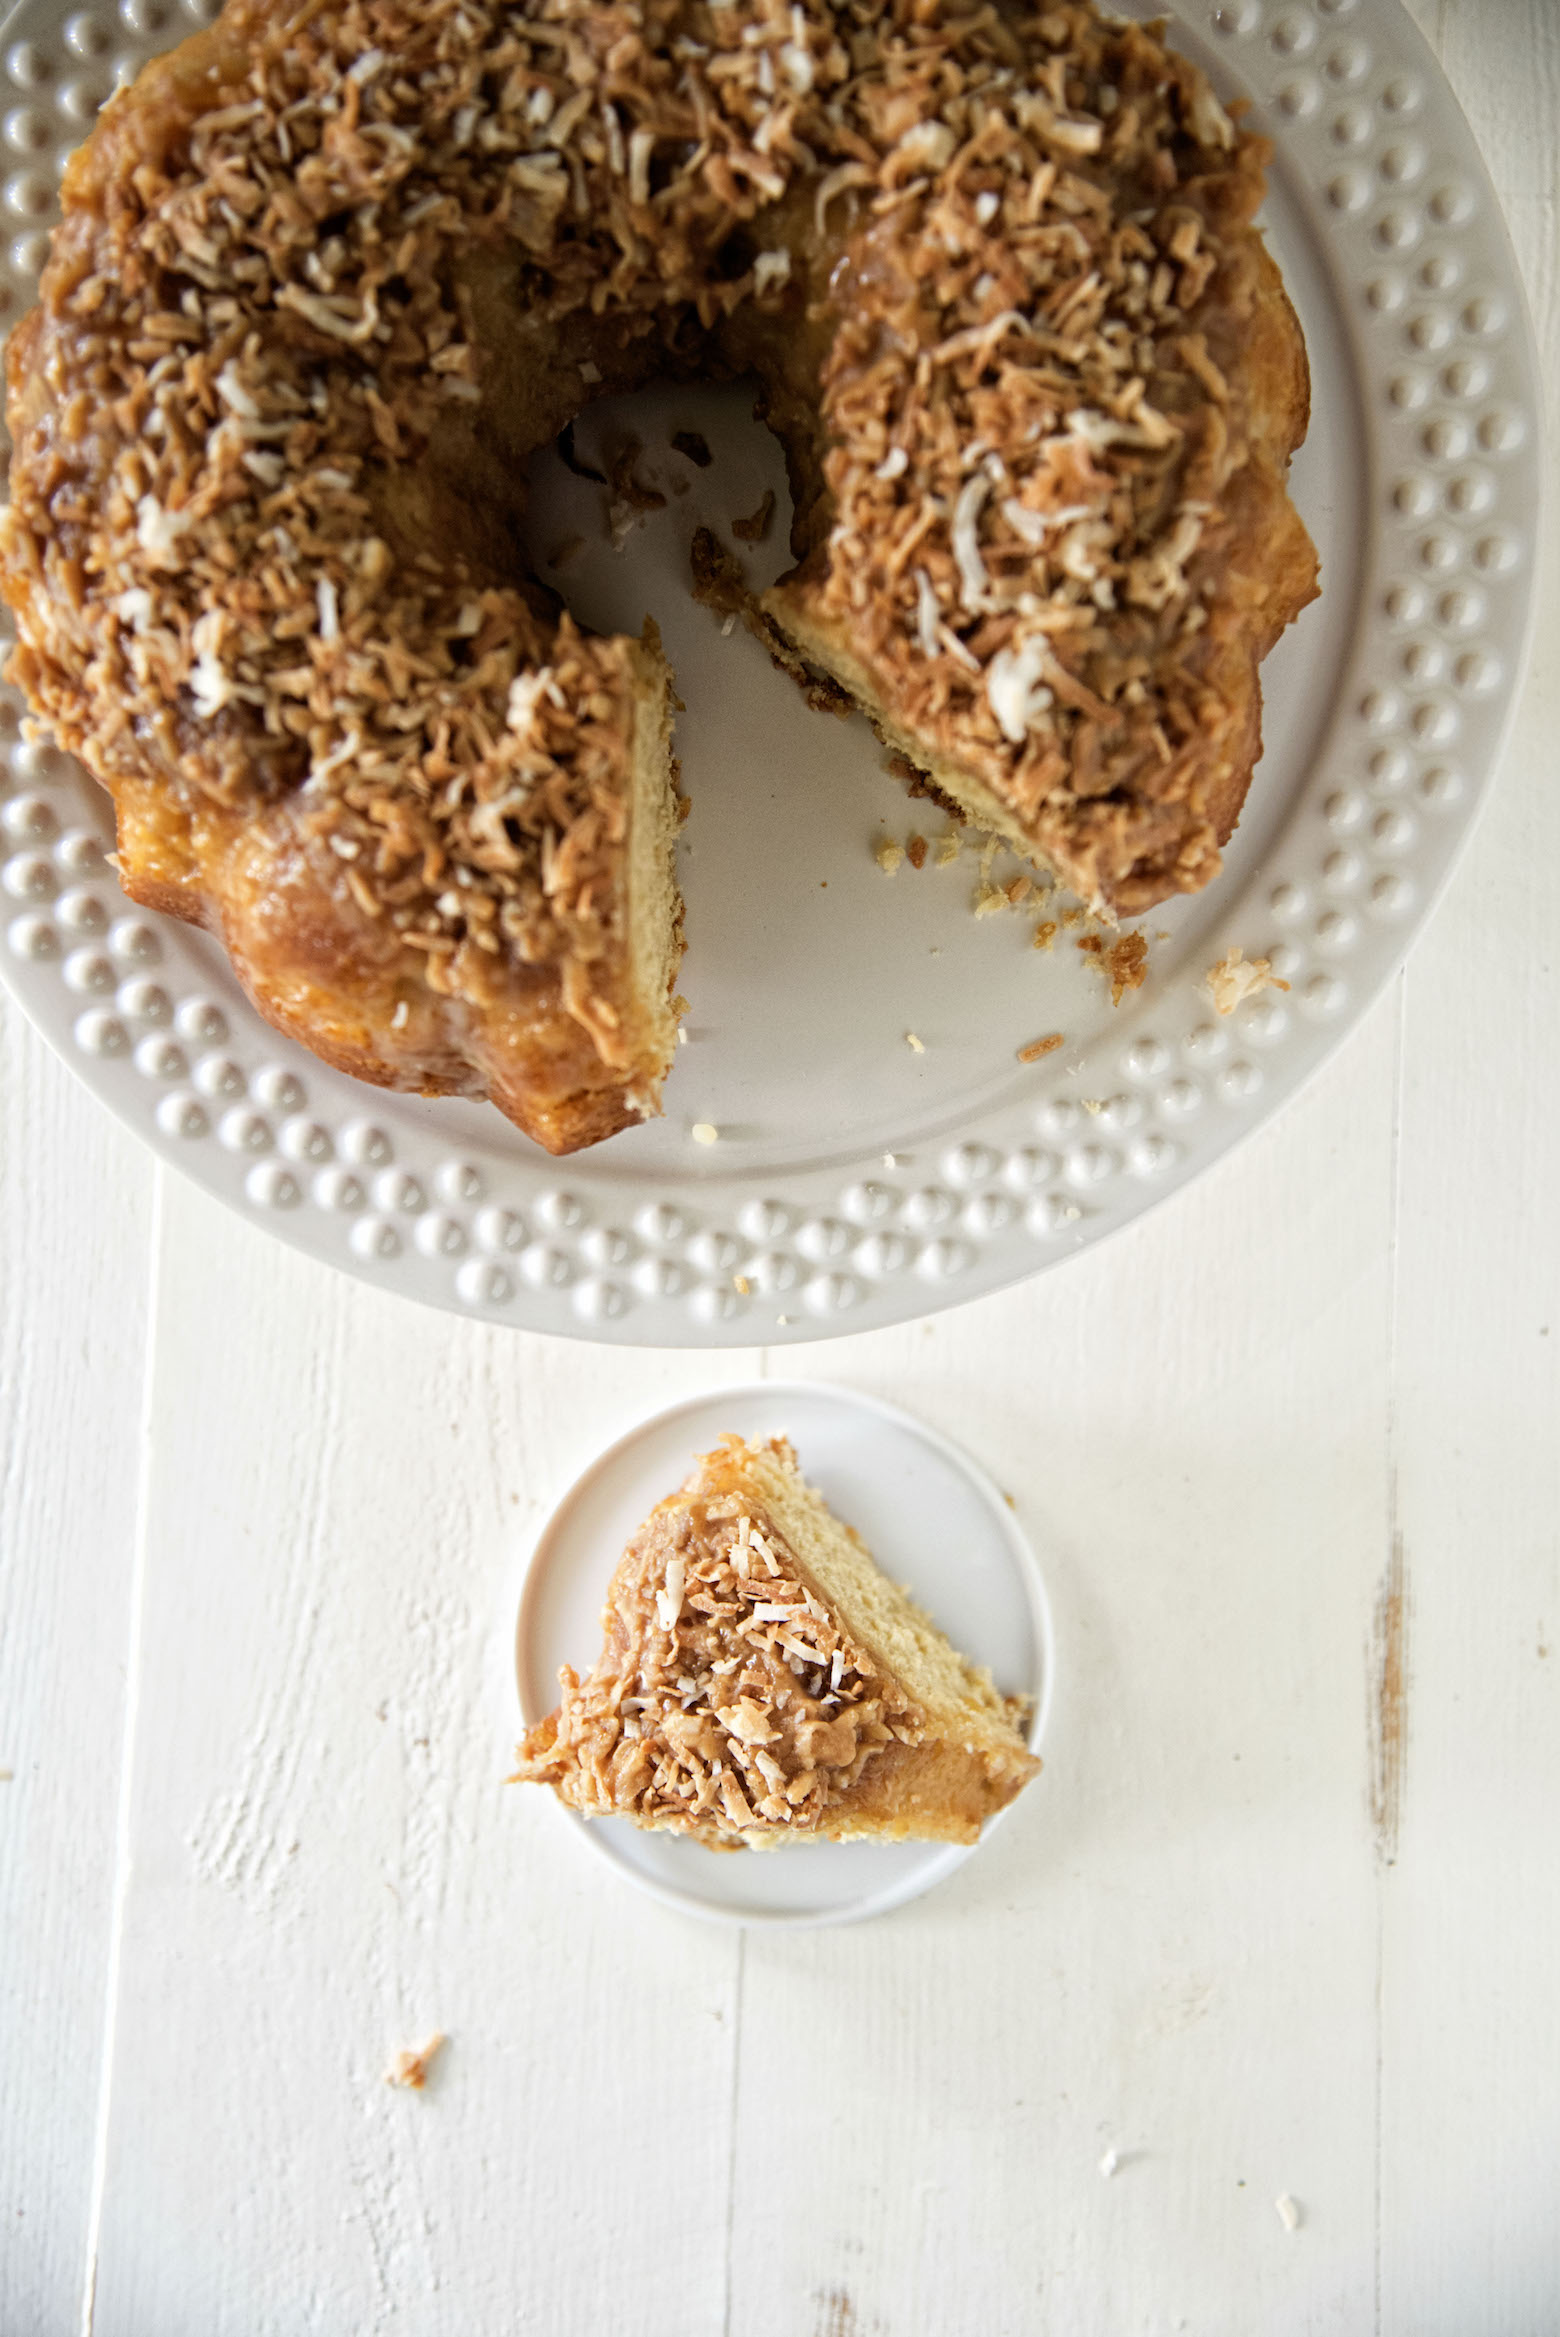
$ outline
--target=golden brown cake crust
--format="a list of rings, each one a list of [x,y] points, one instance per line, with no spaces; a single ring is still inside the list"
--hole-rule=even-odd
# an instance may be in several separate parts
[[[1311,588],[1315,562],[1282,485],[1307,402],[1299,332],[1254,229],[1265,149],[1226,121],[1199,75],[1141,28],[1107,28],[1091,9],[837,0],[231,0],[217,24],[144,72],[72,161],[42,297],[8,352],[12,501],[0,532],[0,586],[19,619],[14,671],[41,716],[117,797],[123,877],[133,896],[219,931],[263,1014],[342,1069],[396,1087],[486,1096],[555,1151],[574,1148],[653,1108],[670,1051],[676,908],[667,871],[653,980],[632,932],[630,808],[665,715],[666,673],[655,643],[582,637],[525,576],[518,541],[523,463],[590,395],[674,371],[757,369],[792,468],[799,572],[775,603],[885,696],[919,761],[976,774],[1030,849],[1115,913],[1206,881],[1242,800],[1260,737],[1256,661]]]

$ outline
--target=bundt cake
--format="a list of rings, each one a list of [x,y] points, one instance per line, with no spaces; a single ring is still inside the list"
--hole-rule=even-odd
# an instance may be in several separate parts
[[[10,504],[0,531],[0,584],[20,632],[10,669],[40,719],[114,794],[125,890],[219,933],[261,1013],[328,1062],[382,1086],[485,1097],[551,1151],[569,1152],[656,1110],[673,1049],[680,936],[669,674],[652,625],[641,639],[587,637],[528,572],[520,544],[526,459],[595,396],[661,376],[752,375],[789,460],[795,567],[746,613],[811,690],[858,707],[946,801],[1117,917],[1209,880],[1261,745],[1257,663],[1314,587],[1315,558],[1283,484],[1308,408],[1301,335],[1255,226],[1266,153],[1153,29],[1111,24],[1076,0],[386,0],[231,0],[216,23],[140,73],[71,162],[39,302],[9,344]]]

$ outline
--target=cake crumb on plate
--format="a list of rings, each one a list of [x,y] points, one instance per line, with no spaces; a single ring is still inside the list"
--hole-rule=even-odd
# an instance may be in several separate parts
[[[1290,984],[1273,973],[1270,960],[1264,956],[1247,961],[1240,946],[1232,946],[1221,959],[1207,969],[1203,984],[1221,1017],[1229,1015],[1245,1000],[1270,986],[1287,992]]]

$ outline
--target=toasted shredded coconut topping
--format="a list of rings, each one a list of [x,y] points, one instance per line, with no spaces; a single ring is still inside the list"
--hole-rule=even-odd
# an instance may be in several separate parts
[[[735,1493],[663,1503],[631,1544],[614,1580],[601,1658],[584,1678],[564,1667],[560,1712],[528,1737],[516,1775],[553,1786],[586,1815],[626,1814],[642,1824],[730,1844],[780,1828],[800,1833],[816,1829],[888,1744],[920,1744],[926,1717],[805,1587],[795,1558],[772,1527],[761,1530]]]

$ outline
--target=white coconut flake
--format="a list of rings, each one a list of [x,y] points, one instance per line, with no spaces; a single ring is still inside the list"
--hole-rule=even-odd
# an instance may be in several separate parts
[[[338,600],[335,584],[329,578],[321,577],[317,583],[317,598],[321,641],[330,644],[340,640],[340,630]]]
[[[987,670],[986,685],[988,701],[1006,740],[1016,745],[1023,743],[1038,717],[1053,705],[1053,693],[1043,678],[1050,664],[1050,652],[1043,636],[1032,635],[996,654]]]
[[[348,69],[345,77],[348,82],[361,85],[374,77],[386,62],[385,54],[382,49],[375,48],[367,51]]]
[[[1014,498],[1007,498],[1000,507],[1002,516],[1024,541],[1035,548],[1041,548],[1052,533],[1089,516],[1089,507],[1081,505],[1067,506],[1050,513],[1037,511]]]
[[[693,1141],[703,1146],[711,1146],[719,1141],[719,1132],[716,1126],[710,1123],[695,1123],[690,1130]]]
[[[312,788],[354,758],[361,749],[362,741],[360,732],[354,727],[347,734],[341,744],[319,762],[312,766],[307,784]]]
[[[908,455],[904,446],[894,446],[875,468],[873,475],[879,481],[887,483],[897,479],[903,475],[908,467]]]
[[[543,666],[531,672],[518,674],[511,683],[508,698],[506,719],[509,730],[523,736],[533,728],[538,705],[543,696],[552,694],[553,670],[550,666]]]
[[[1275,2201],[1275,2210],[1286,2231],[1293,2233],[1299,2229],[1303,2219],[1302,2209],[1297,2201],[1290,2195],[1286,2193],[1278,2196]]]
[[[189,678],[197,715],[203,720],[211,720],[235,695],[232,679],[217,657],[224,621],[221,612],[211,610],[197,621],[191,636],[197,659]]]
[[[1106,2180],[1113,2178],[1117,2172],[1121,2162],[1119,2152],[1114,2148],[1108,2148],[1099,2160],[1099,2173]]]
[[[780,1574],[780,1567],[767,1540],[756,1527],[751,1527],[749,1537],[750,1546],[763,1563],[772,1578]]]
[[[996,216],[1000,206],[1000,196],[993,190],[986,190],[977,197],[974,208],[977,223],[983,227],[988,226]]]
[[[1206,81],[1198,77],[1190,106],[1190,121],[1193,132],[1200,144],[1228,152],[1235,144],[1235,130],[1230,118]]]
[[[754,263],[753,272],[755,293],[761,296],[770,285],[784,283],[789,279],[792,267],[792,255],[788,248],[780,247],[759,253]]]
[[[647,128],[637,128],[631,134],[628,147],[628,177],[630,201],[637,205],[648,205],[650,198],[650,164],[655,142],[654,133]]]
[[[169,512],[149,493],[142,496],[137,505],[137,539],[141,549],[152,560],[168,559],[175,553],[179,539],[191,524],[191,516],[187,511]]]
[[[782,45],[779,54],[780,65],[793,90],[799,95],[804,95],[811,91],[815,77],[814,62],[808,50],[795,41]]]
[[[597,386],[603,378],[600,369],[593,361],[587,359],[580,362],[578,369],[583,383],[589,387]]]
[[[246,419],[255,420],[261,417],[261,408],[252,394],[239,380],[235,366],[230,360],[217,375],[216,386],[220,398],[230,411]]]
[[[989,578],[979,549],[978,534],[979,514],[990,493],[990,483],[983,473],[977,473],[965,482],[955,504],[951,526],[953,554],[960,573],[962,604],[974,614],[984,607],[989,588]]]
[[[656,1591],[656,1602],[658,1621],[664,1630],[671,1631],[675,1626],[682,1607],[686,1574],[686,1561],[680,1556],[672,1556],[667,1565],[664,1587]]]
[[[837,1691],[841,1684],[844,1666],[843,1650],[836,1649],[831,1656],[830,1669],[830,1691]]]
[[[919,170],[935,173],[945,168],[956,150],[957,142],[955,134],[946,124],[936,121],[922,121],[912,126],[898,141],[896,152]]]
[[[1050,123],[1048,134],[1052,142],[1068,152],[1084,155],[1092,154],[1098,151],[1103,137],[1103,125],[1098,121],[1058,115]]]
[[[923,654],[930,659],[940,655],[939,633],[941,621],[941,610],[934,587],[926,570],[918,567],[914,572],[918,595],[917,618],[919,641]]]
[[[1076,408],[1066,415],[1066,428],[1069,435],[1091,452],[1101,452],[1116,444],[1143,444],[1143,435],[1135,424],[1122,421],[1087,408]]]
[[[117,596],[113,604],[116,614],[135,634],[144,634],[150,627],[154,606],[150,592],[144,587],[129,588]]]

